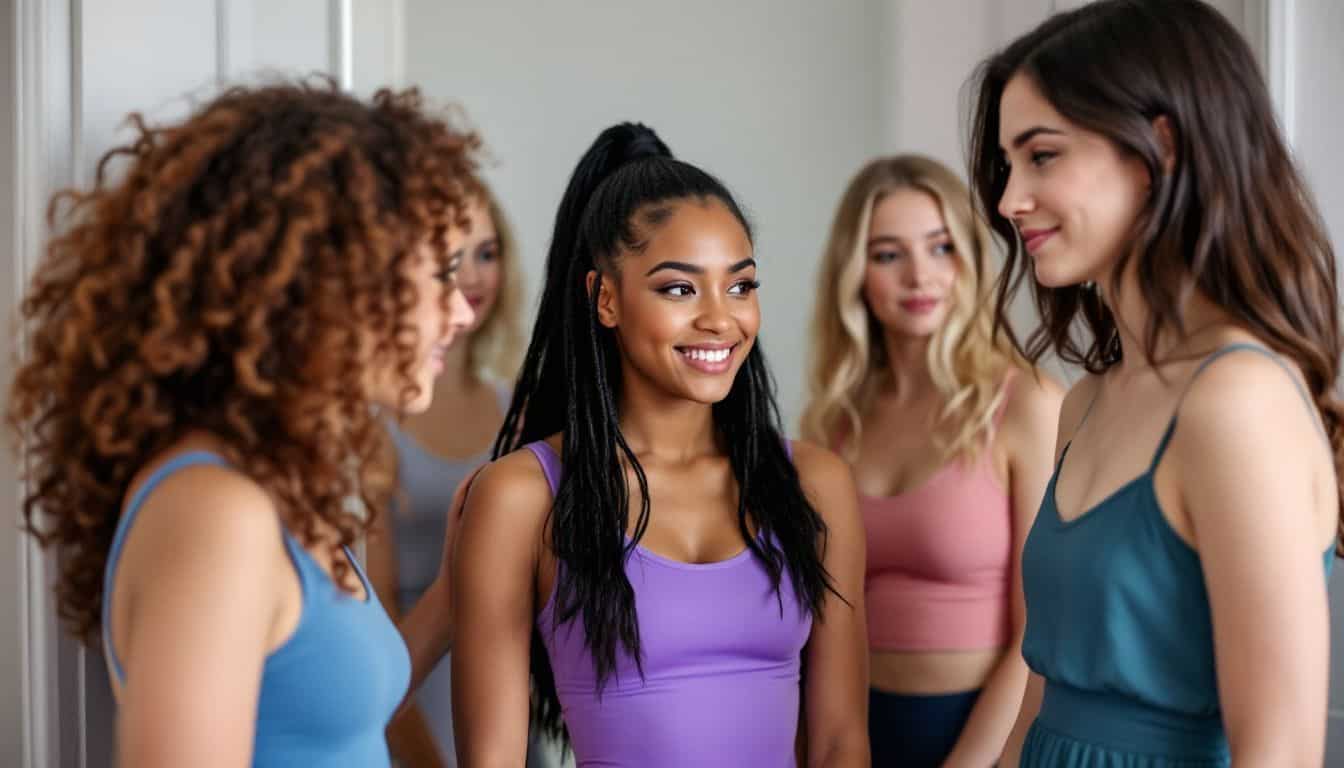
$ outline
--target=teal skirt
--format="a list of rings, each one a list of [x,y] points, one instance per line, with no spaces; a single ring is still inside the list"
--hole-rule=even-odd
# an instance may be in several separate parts
[[[1091,692],[1057,684],[1047,683],[1040,711],[1025,740],[1020,768],[1227,768],[1230,764],[1230,755],[1220,716],[1196,716],[1157,708],[1120,695]]]

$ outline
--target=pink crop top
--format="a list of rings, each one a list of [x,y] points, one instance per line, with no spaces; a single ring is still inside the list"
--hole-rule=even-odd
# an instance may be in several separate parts
[[[869,648],[876,651],[924,651],[985,649],[1006,646],[1010,636],[1010,575],[1013,535],[1010,497],[996,474],[991,450],[985,446],[971,465],[955,459],[934,473],[922,486],[889,498],[859,495],[865,529],[867,561],[865,592]]]

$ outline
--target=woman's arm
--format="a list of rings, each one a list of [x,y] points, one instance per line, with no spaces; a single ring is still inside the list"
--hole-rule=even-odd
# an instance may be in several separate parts
[[[118,566],[121,625],[112,625],[126,679],[118,695],[117,764],[147,768],[190,766],[242,768],[251,764],[258,699],[265,656],[285,639],[279,633],[292,630],[300,608],[285,603],[285,578],[291,583],[293,596],[301,600],[297,576],[283,548],[276,511],[264,492],[244,476],[217,466],[198,466],[182,469],[165,479],[149,496],[138,513]]]
[[[479,467],[458,485],[447,511],[443,547],[438,574],[416,603],[399,621],[398,627],[408,648],[411,660],[412,672],[408,695],[414,692],[434,668],[450,650],[453,644],[454,610],[452,599],[452,562],[459,524],[467,493],[480,470]]]
[[[1191,522],[1211,605],[1218,688],[1234,766],[1321,766],[1324,754],[1329,668],[1328,602],[1322,558],[1337,515],[1332,462],[1313,415],[1287,374],[1275,362],[1255,354],[1237,354],[1216,362],[1190,386],[1170,452],[1183,508]]]
[[[1098,390],[1100,380],[1094,376],[1086,376],[1070,388],[1059,409],[1058,422],[1051,472],[1058,464],[1065,446],[1072,438],[1084,419]],[[1026,735],[1034,722],[1039,711],[1044,689],[1044,678],[1033,672],[1029,671],[1020,708],[997,765],[1001,768],[1017,768]],[[1014,577],[1021,594],[1021,544],[1017,545]],[[1025,599],[1021,626],[1025,628]],[[1019,634],[1017,641],[1020,655],[1021,638]]]
[[[526,451],[507,456],[481,470],[467,497],[454,553],[452,585],[457,627],[452,664],[453,708],[457,757],[463,768],[523,767],[527,752],[530,690],[529,671],[531,633],[536,613],[535,589],[543,545],[542,528],[552,504],[550,490],[538,462]]]
[[[988,768],[998,760],[1021,710],[1028,671],[1021,650],[1026,614],[1020,567],[1022,548],[1039,508],[1053,468],[1052,458],[1063,393],[1058,385],[1043,376],[1040,381],[1021,375],[1010,391],[997,438],[1008,454],[1009,483],[1013,533],[1013,554],[1010,570],[1011,641],[983,687],[953,750],[943,764],[945,768]]]
[[[1018,768],[1026,735],[1039,712],[1044,690],[1044,678],[1033,672],[1029,672],[1021,706],[1006,744],[1001,758],[997,763],[998,768]]]
[[[805,442],[794,442],[795,462],[805,494],[829,528],[823,562],[843,600],[829,592],[824,599],[822,619],[813,625],[809,641],[803,651],[805,672],[801,703],[806,717],[805,741],[808,767],[870,766],[867,726],[867,644],[864,605],[865,548],[856,491],[848,465],[831,452]]]

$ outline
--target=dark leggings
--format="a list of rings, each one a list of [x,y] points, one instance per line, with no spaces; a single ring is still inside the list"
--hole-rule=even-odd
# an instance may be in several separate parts
[[[932,695],[904,695],[869,689],[869,731],[873,768],[938,768],[954,747],[977,699],[979,691]]]

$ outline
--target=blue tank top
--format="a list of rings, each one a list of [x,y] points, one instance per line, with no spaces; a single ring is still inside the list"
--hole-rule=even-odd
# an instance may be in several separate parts
[[[1227,753],[1217,688],[1210,606],[1198,553],[1176,534],[1162,514],[1152,479],[1177,425],[1174,413],[1146,471],[1076,519],[1064,522],[1055,503],[1056,482],[1069,448],[1065,446],[1025,545],[1021,563],[1027,610],[1023,655],[1030,668],[1046,679],[1046,697],[1037,723],[1145,754],[1159,751],[1221,765]],[[1216,358],[1237,350],[1255,350],[1284,365],[1275,354],[1257,345],[1233,344],[1212,353],[1195,372],[1196,377]],[[1332,568],[1333,546],[1322,557],[1326,576]]]
[[[298,574],[302,597],[301,617],[292,635],[264,661],[258,705],[252,765],[258,768],[301,766],[316,768],[343,766],[390,766],[384,731],[409,686],[410,662],[407,648],[382,607],[357,560],[345,551],[367,594],[367,601],[357,600],[339,588],[292,534],[282,528],[283,543]],[[105,655],[119,683],[126,679],[111,642],[110,601],[115,570],[123,543],[141,505],[158,484],[178,469],[199,464],[227,465],[223,458],[211,452],[193,451],[176,456],[151,474],[131,499],[118,523],[105,571],[102,630]]]

